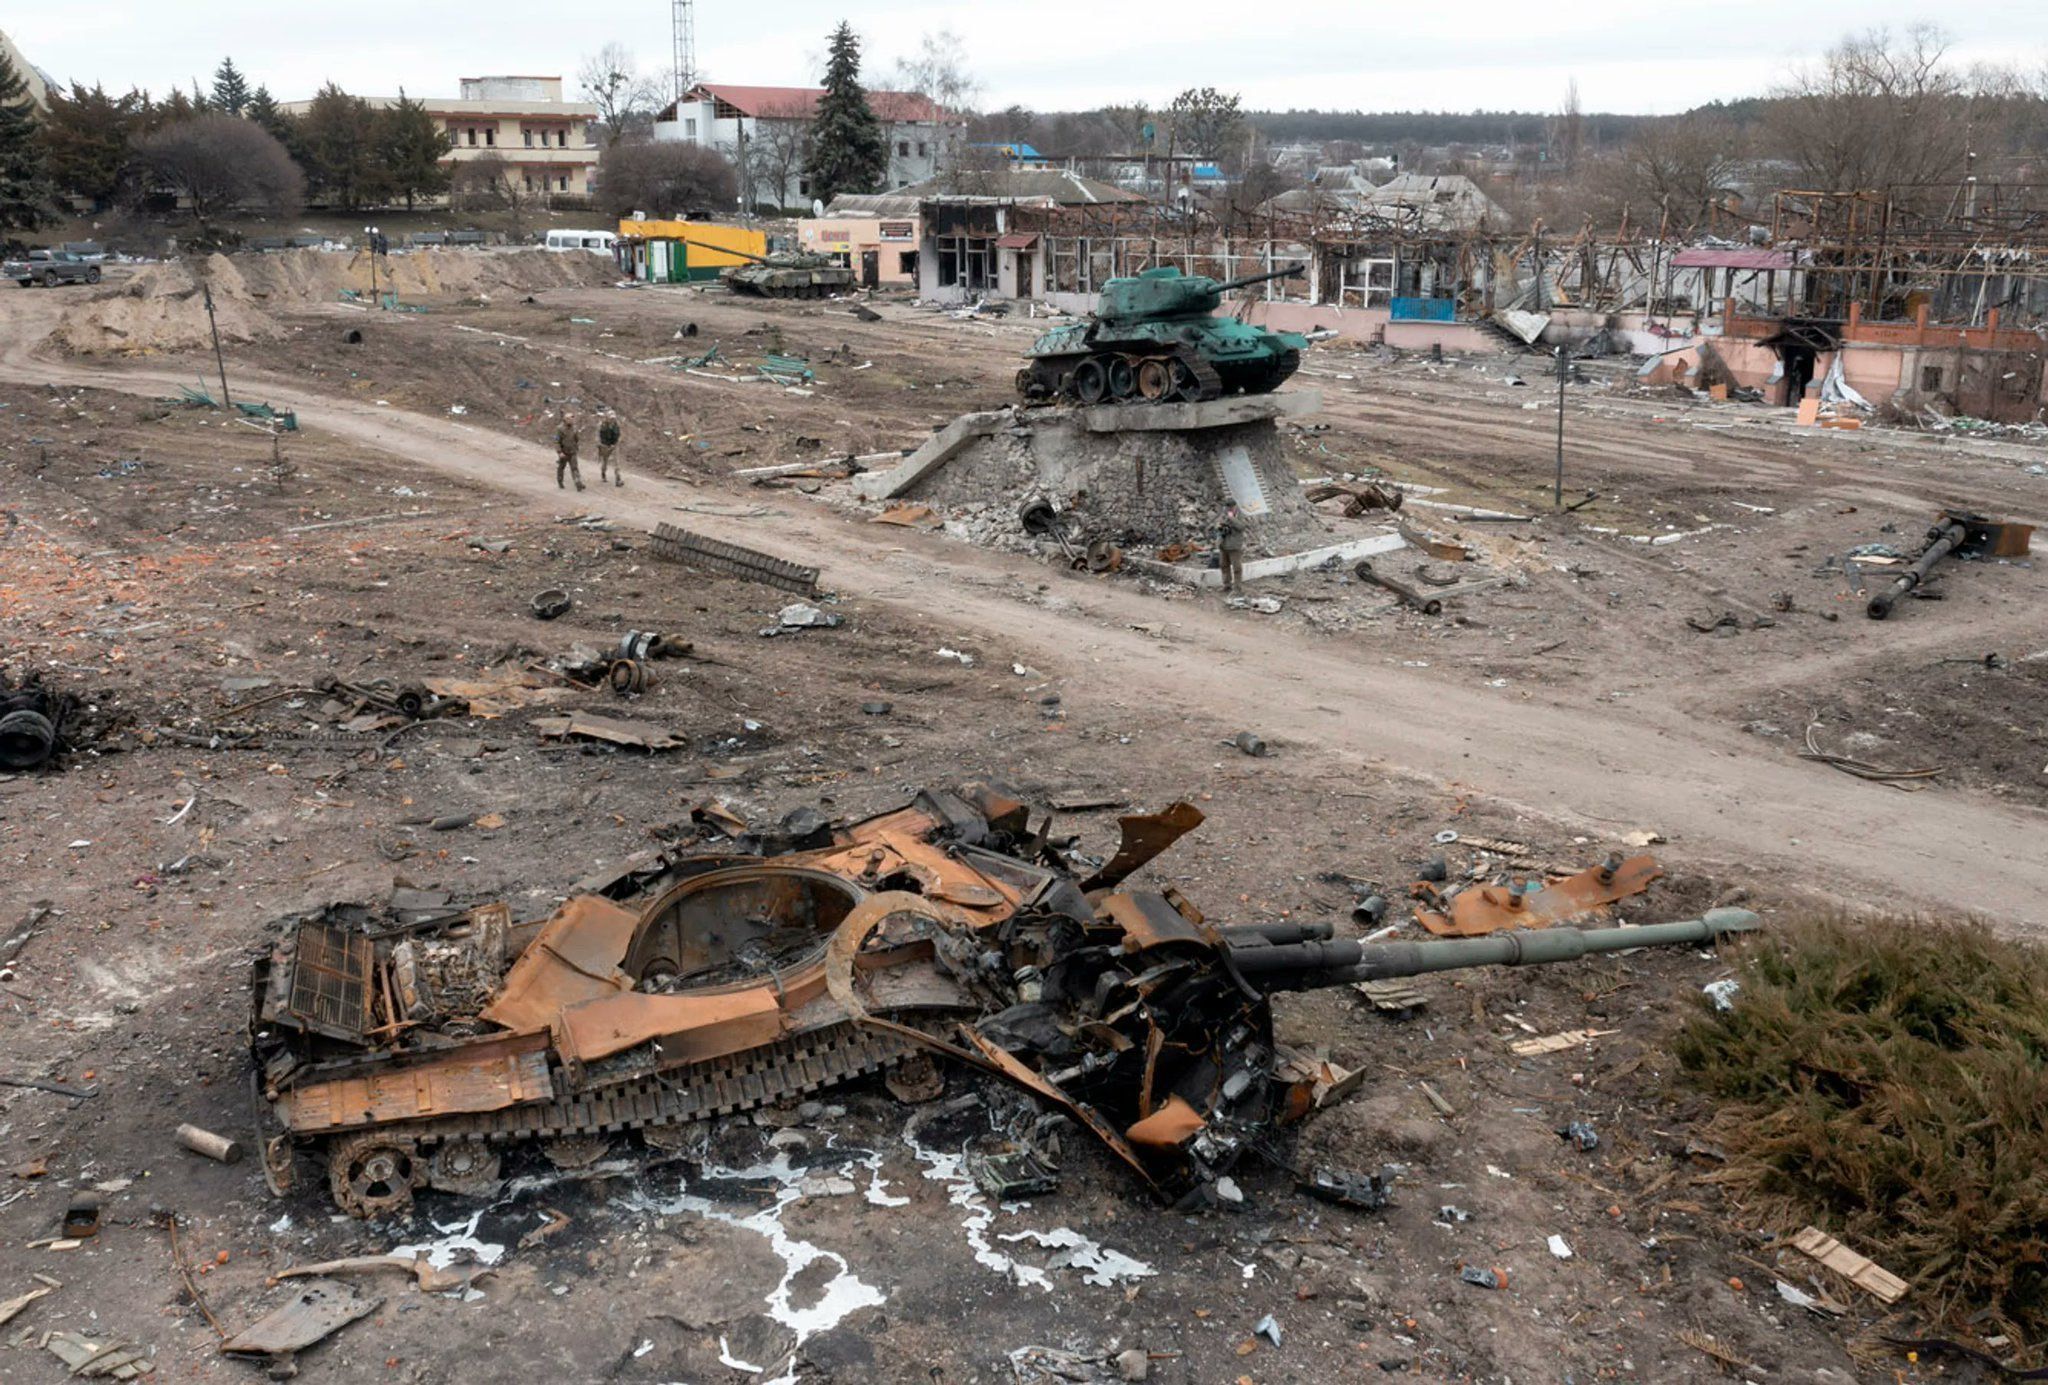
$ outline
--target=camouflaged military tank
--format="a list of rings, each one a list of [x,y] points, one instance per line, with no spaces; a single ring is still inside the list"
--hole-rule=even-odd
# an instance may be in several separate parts
[[[1063,399],[1077,403],[1198,401],[1230,394],[1271,392],[1297,370],[1308,339],[1297,333],[1271,331],[1216,314],[1228,291],[1303,273],[1300,265],[1223,282],[1165,267],[1106,282],[1099,295],[1097,311],[1088,321],[1057,328],[1039,337],[1015,383],[1025,399]]]
[[[825,297],[853,287],[857,279],[855,271],[822,255],[805,252],[779,251],[760,257],[744,251],[685,240],[686,244],[710,251],[738,256],[749,261],[748,265],[729,267],[721,271],[720,280],[734,293],[782,299],[809,299]]]

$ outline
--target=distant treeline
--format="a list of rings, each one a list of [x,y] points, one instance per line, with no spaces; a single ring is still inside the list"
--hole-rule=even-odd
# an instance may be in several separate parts
[[[1415,111],[1386,112],[1326,111],[1311,109],[1280,112],[1248,112],[1247,121],[1273,143],[1348,141],[1368,146],[1515,146],[1542,141],[1545,131],[1561,117],[1555,112],[1481,111],[1460,113]],[[1581,117],[1586,140],[1598,145],[1625,140],[1650,117],[1589,112]]]

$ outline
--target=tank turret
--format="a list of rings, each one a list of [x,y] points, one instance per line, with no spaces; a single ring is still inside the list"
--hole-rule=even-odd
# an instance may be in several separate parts
[[[1031,363],[1018,373],[1018,389],[1028,399],[1064,399],[1087,405],[1109,402],[1183,402],[1215,398],[1228,393],[1269,393],[1297,369],[1307,338],[1295,333],[1273,331],[1216,315],[1230,291],[1304,273],[1299,265],[1223,281],[1164,266],[1106,282],[1099,293],[1097,310],[1089,321],[1059,328],[1040,337],[1030,351]]]

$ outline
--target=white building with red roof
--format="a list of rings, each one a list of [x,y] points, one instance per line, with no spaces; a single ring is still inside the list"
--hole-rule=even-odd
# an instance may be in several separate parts
[[[805,165],[809,127],[824,89],[699,83],[659,115],[653,130],[657,139],[694,143],[718,149],[739,168],[749,204],[770,203],[793,210],[808,206],[813,195]],[[889,162],[883,192],[921,182],[950,166],[966,136],[966,119],[915,93],[868,90],[867,101],[883,126]]]

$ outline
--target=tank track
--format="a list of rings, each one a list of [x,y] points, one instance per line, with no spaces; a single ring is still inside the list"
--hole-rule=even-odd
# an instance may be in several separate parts
[[[499,1145],[528,1140],[616,1134],[733,1115],[824,1089],[878,1071],[914,1050],[910,1042],[843,1022],[756,1049],[729,1060],[714,1060],[684,1069],[637,1075],[546,1102],[495,1111],[381,1126],[348,1133],[377,1136],[423,1148],[458,1141],[483,1141]]]

